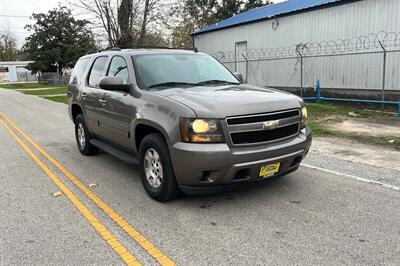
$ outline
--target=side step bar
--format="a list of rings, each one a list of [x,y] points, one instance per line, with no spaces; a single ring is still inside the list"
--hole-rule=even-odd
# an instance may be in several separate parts
[[[90,139],[90,143],[100,149],[124,161],[130,164],[139,164],[138,159],[136,156],[129,153],[113,146],[107,143],[97,139]]]

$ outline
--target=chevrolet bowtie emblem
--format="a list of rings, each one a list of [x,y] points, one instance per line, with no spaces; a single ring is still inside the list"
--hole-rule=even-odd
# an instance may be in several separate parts
[[[279,124],[279,120],[274,120],[276,121],[270,121],[264,122],[263,127],[264,129],[268,130],[272,130],[278,128]]]

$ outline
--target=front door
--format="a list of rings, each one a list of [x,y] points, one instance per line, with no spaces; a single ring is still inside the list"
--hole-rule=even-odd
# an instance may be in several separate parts
[[[100,121],[100,126],[103,136],[107,139],[127,149],[132,149],[132,143],[131,139],[132,133],[131,131],[132,119],[135,115],[136,111],[134,104],[135,99],[130,93],[115,91],[105,91],[101,103],[103,104]],[[130,76],[130,71],[126,60],[121,56],[115,56],[111,59],[106,76],[119,76],[127,84],[131,83]]]
[[[235,72],[242,74],[244,82],[247,83],[247,57],[247,42],[237,42],[235,46],[235,63],[236,61],[235,68]]]

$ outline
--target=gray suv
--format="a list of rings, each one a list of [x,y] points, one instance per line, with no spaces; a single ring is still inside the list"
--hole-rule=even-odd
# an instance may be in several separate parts
[[[306,126],[307,110],[302,99],[291,94],[268,88],[263,88],[242,84],[241,75],[232,73],[211,56],[195,51],[160,49],[141,49],[123,50],[115,48],[110,50],[81,57],[75,66],[68,88],[70,118],[75,124],[75,131],[78,148],[82,154],[87,156],[96,154],[101,149],[127,162],[139,165],[142,182],[147,193],[156,201],[169,201],[181,193],[197,194],[220,191],[273,177],[289,174],[297,169],[309,150],[312,139],[310,129]]]

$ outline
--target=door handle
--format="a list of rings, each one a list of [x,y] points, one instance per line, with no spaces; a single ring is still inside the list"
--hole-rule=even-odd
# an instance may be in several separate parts
[[[99,98],[99,102],[103,104],[104,105],[106,105],[108,102],[106,100],[100,99]]]
[[[81,94],[84,101],[86,101],[87,97],[87,94],[84,92]]]

